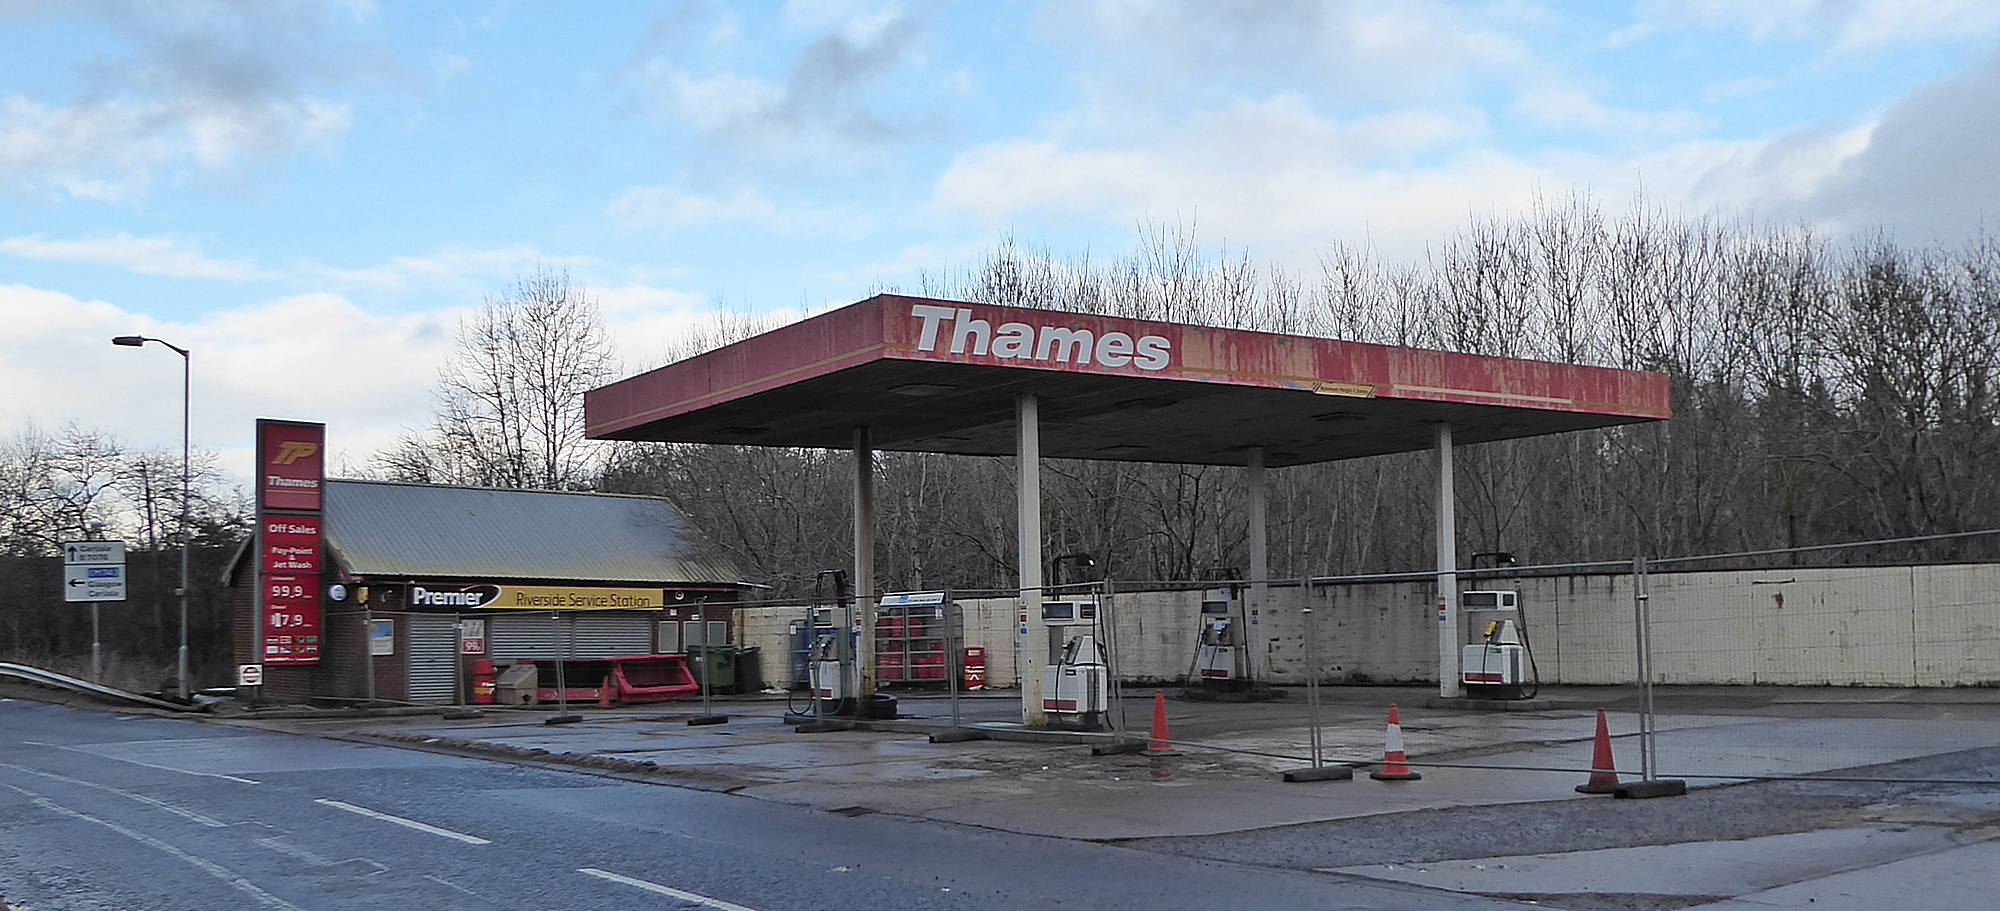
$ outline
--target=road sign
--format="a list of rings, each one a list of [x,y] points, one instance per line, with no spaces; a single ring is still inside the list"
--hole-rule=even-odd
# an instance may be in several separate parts
[[[122,564],[126,563],[123,541],[78,541],[65,543],[63,547],[66,565],[109,564]]]
[[[237,680],[237,686],[262,686],[263,666],[258,664],[238,665]]]
[[[124,601],[127,597],[124,545],[122,541],[79,541],[62,544],[65,562],[64,600],[71,603],[88,602]]]

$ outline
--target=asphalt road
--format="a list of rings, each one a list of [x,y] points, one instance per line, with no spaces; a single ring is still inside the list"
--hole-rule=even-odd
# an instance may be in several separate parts
[[[1408,887],[883,816],[849,816],[676,787],[189,721],[120,715],[0,698],[0,896],[31,911],[248,908],[589,909],[700,908],[765,911],[1028,908],[1149,909],[1411,909],[1518,908],[1522,905]]]

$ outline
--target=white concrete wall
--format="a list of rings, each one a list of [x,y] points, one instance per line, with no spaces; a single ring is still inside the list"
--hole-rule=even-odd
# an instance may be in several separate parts
[[[1876,685],[1905,686],[2000,685],[2000,564],[1956,566],[1810,569],[1650,574],[1655,668],[1659,682],[1685,684]],[[1317,662],[1308,668],[1299,589],[1272,587],[1252,638],[1266,680],[1301,684],[1311,672],[1328,682],[1435,682],[1435,610],[1430,583],[1400,582],[1315,587],[1311,597]],[[1630,575],[1544,577],[1488,586],[1519,588],[1535,657],[1545,683],[1618,684],[1637,680]],[[1144,683],[1177,681],[1189,670],[1198,626],[1199,593],[1195,592],[1117,593],[1109,612],[1119,650],[1114,662],[1122,679]],[[1012,598],[962,600],[966,644],[987,647],[989,686],[1015,685],[1016,608]],[[786,623],[803,614],[798,608],[750,608],[740,622],[742,644],[764,646],[767,677],[782,675]],[[1035,643],[1045,642],[1043,628],[1035,623]]]

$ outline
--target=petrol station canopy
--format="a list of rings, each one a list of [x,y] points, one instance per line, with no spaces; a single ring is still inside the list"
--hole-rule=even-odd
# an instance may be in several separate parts
[[[999,456],[1016,454],[1016,397],[1032,394],[1040,403],[1040,454],[1047,457],[1241,466],[1254,447],[1272,467],[1428,449],[1436,424],[1450,424],[1456,443],[1485,442],[1669,418],[1668,379],[1662,374],[1075,313],[883,294],[588,392],[586,399],[587,434],[593,438],[842,449],[852,446],[856,427],[867,427],[875,449]]]

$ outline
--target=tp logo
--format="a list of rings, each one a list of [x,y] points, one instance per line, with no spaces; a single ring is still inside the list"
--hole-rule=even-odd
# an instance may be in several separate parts
[[[316,453],[319,447],[316,443],[301,441],[285,441],[271,460],[269,464],[278,465],[291,465],[300,459],[309,457]]]

